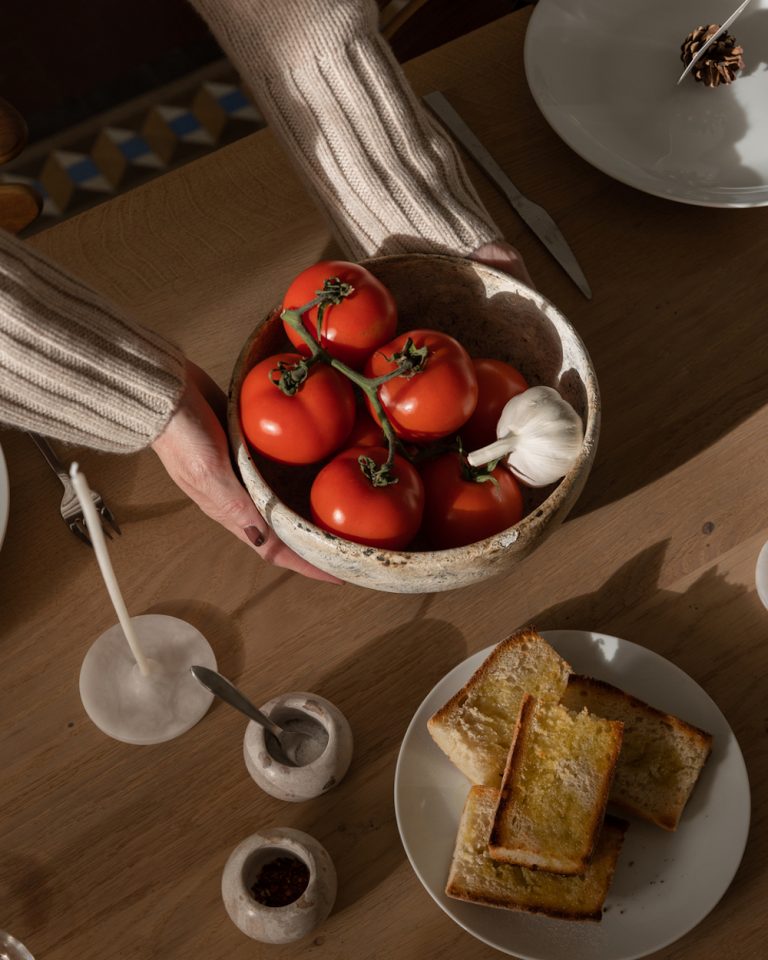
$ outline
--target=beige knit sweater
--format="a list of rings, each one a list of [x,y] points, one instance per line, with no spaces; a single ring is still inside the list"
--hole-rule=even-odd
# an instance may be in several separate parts
[[[377,30],[377,6],[370,0],[191,0],[253,91],[262,111],[325,213],[348,256],[354,259],[399,251],[433,251],[466,254],[499,235],[468,180],[454,146],[415,98],[391,52]],[[177,349],[21,243],[0,231],[0,422],[108,451],[129,452],[146,446],[164,429],[183,391],[183,358]]]

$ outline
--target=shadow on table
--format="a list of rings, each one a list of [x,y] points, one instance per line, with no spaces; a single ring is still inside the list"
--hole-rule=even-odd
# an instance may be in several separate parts
[[[749,774],[753,809],[762,810],[768,802],[768,782],[763,775],[765,734],[768,730],[768,685],[764,673],[764,627],[767,615],[754,591],[728,581],[712,567],[681,593],[656,589],[668,543],[663,540],[638,554],[624,565],[597,590],[547,608],[533,618],[538,629],[592,629],[639,643],[672,661],[709,692],[728,721],[742,749]],[[766,869],[764,852],[768,834],[768,823],[752,822],[750,839],[738,872],[728,894],[732,909],[748,912],[748,906],[736,905],[739,893],[747,890]],[[703,799],[694,794],[690,801],[692,810]],[[640,599],[651,596],[649,603]]]
[[[768,328],[760,313],[741,301],[748,287],[726,283],[721,257],[712,260],[711,236],[718,236],[717,249],[725,250],[743,243],[744,230],[768,231],[763,211],[717,209],[687,206],[648,196],[614,183],[608,189],[617,216],[638,224],[637,232],[609,227],[601,254],[603,269],[626,288],[614,308],[615,318],[604,308],[601,315],[585,307],[570,317],[593,359],[601,395],[602,423],[595,464],[571,516],[581,516],[625,497],[667,475],[720,440],[768,403]],[[542,322],[526,331],[515,315],[521,301],[501,294],[486,300],[478,284],[478,306],[483,322],[473,326],[473,314],[465,310],[463,323],[453,331],[473,356],[497,355],[521,367],[532,382],[556,385],[583,416],[586,403],[582,378],[564,364],[551,325]],[[668,213],[670,243],[678,256],[661,264],[659,257],[638,258],[642,224],[650,210],[657,217]],[[512,329],[535,335],[535,343],[519,339],[515,346],[488,339],[486,317],[506,319],[505,311],[512,314]],[[748,132],[742,110],[736,110],[727,127],[736,142]],[[762,271],[762,260],[757,249],[740,268],[746,276]],[[421,244],[412,237],[390,237],[391,245],[418,250]],[[686,296],[689,308],[681,310],[679,297]],[[595,303],[602,294],[596,282]],[[738,371],[726,377],[724,370]]]
[[[317,691],[342,707],[354,732],[355,748],[352,765],[343,783],[329,794],[298,809],[292,825],[318,837],[326,845],[338,869],[339,891],[334,913],[339,913],[374,889],[406,858],[399,840],[393,809],[393,778],[398,749],[411,718],[432,686],[467,655],[467,644],[461,632],[445,621],[423,617],[433,598],[427,594],[411,621],[377,638],[318,681]]]
[[[37,858],[30,855],[4,850],[0,867],[0,916],[18,916],[20,920],[15,929],[7,931],[23,941],[28,941],[28,936],[46,924],[56,892],[56,871],[44,863],[41,857]]]
[[[317,691],[343,704],[356,736],[355,760],[346,780],[330,794],[297,811],[291,824],[316,836],[327,846],[340,874],[337,914],[366,896],[405,860],[392,810],[393,777],[398,748],[410,720],[423,697],[440,678],[467,655],[467,644],[460,631],[443,621],[424,617],[434,597],[426,596],[412,621],[379,638],[320,680]],[[656,589],[668,544],[663,540],[638,554],[597,590],[544,609],[533,620],[539,629],[594,629],[625,638],[651,649],[675,663],[714,696],[740,743],[751,776],[754,807],[768,803],[768,785],[757,777],[765,728],[765,682],[760,673],[763,651],[744,648],[740,626],[766,614],[751,590],[729,582],[713,568],[680,593]],[[750,843],[729,895],[729,909],[741,910],[738,893],[747,889],[764,870],[765,825],[754,823]],[[733,657],[733,632],[739,631],[739,659]],[[760,637],[759,629],[746,628],[743,637]],[[760,741],[755,738],[755,723],[759,724]],[[694,795],[692,805],[703,801]]]

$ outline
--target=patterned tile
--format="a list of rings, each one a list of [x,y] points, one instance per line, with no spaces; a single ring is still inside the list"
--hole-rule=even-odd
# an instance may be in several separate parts
[[[25,183],[34,187],[43,198],[43,210],[40,218],[25,233],[32,233],[204,154],[264,126],[264,121],[229,64],[223,61],[206,72],[206,77],[195,76],[175,83],[172,90],[159,91],[156,101],[145,97],[94,121],[88,134],[78,127],[69,143],[66,135],[58,135],[48,150],[41,144],[33,145],[0,170],[0,183]]]

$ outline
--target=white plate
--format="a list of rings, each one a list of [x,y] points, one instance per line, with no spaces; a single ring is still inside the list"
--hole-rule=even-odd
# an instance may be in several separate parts
[[[768,608],[768,541],[763,546],[758,556],[756,567],[756,587],[759,598],[765,607]]]
[[[6,529],[9,510],[9,479],[5,459],[0,446],[0,548],[4,539]]]
[[[564,630],[542,634],[577,671],[609,682],[661,709],[675,714],[713,734],[713,751],[674,834],[633,819],[628,830],[601,923],[579,923],[484,907],[451,899],[444,894],[458,824],[469,784],[433,742],[427,730],[427,719],[463,686],[491,650],[492,646],[465,660],[436,685],[417,710],[402,743],[395,776],[395,809],[402,842],[417,876],[441,908],[469,933],[495,948],[527,960],[632,960],[659,949],[683,936],[710,912],[729,886],[741,860],[749,829],[750,798],[747,774],[740,748],[725,718],[710,697],[689,676],[664,658],[634,643],[596,633]]]
[[[682,71],[680,45],[688,33],[702,23],[721,23],[737,5],[736,0],[711,0],[703,6],[700,0],[539,0],[528,25],[524,53],[526,75],[534,100],[556,133],[587,162],[622,182],[654,195],[694,204],[719,207],[748,207],[768,204],[768,68],[768,0],[754,0],[730,30],[744,50],[745,69],[733,84],[709,89],[689,76],[679,87],[675,84]]]

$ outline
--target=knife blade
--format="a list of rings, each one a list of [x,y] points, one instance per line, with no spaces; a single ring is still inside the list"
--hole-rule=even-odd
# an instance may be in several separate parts
[[[745,9],[751,0],[744,0],[739,6],[711,37],[700,47],[677,81],[677,85],[679,85],[705,53],[712,44],[719,38]]]
[[[436,91],[423,96],[424,101],[500,189],[516,212],[543,244],[587,299],[591,299],[591,290],[574,254],[554,220],[542,207],[525,197],[517,188],[442,93]]]

